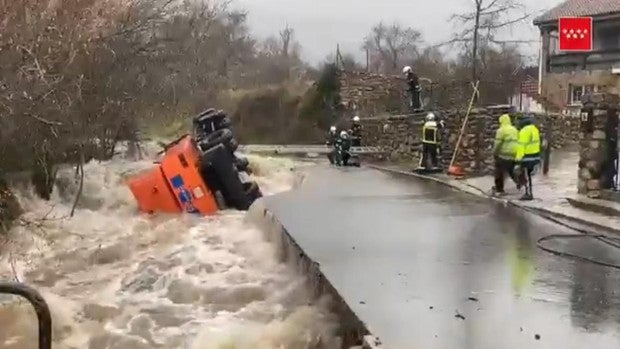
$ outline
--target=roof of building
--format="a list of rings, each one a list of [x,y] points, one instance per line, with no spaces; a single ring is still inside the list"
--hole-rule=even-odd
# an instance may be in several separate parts
[[[535,19],[534,24],[538,25],[547,22],[557,20],[561,17],[582,16],[598,16],[618,13],[620,15],[620,0],[567,0],[556,6]]]

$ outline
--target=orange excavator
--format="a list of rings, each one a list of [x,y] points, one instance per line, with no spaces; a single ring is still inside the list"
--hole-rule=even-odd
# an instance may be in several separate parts
[[[147,213],[163,212],[168,213],[191,213],[210,215],[220,210],[228,208],[247,210],[254,201],[263,195],[256,182],[250,180],[249,160],[237,156],[235,152],[239,145],[230,129],[231,121],[224,111],[211,108],[192,118],[192,134],[186,134],[164,146],[160,160],[155,162],[155,166],[128,179],[127,183],[137,201],[140,211]]]

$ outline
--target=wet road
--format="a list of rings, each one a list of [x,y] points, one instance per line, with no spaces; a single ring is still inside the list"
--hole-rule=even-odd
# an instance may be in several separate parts
[[[266,204],[310,257],[321,265],[321,270],[360,318],[388,349],[431,348],[466,348],[485,349],[508,348],[620,348],[620,271],[556,257],[536,248],[536,239],[549,234],[570,234],[574,232],[530,214],[472,197],[436,184],[405,177],[397,177],[368,169],[341,169],[317,167],[298,190],[266,198]],[[598,242],[580,239],[575,241],[550,241],[546,245],[606,261],[620,263],[620,251]]]

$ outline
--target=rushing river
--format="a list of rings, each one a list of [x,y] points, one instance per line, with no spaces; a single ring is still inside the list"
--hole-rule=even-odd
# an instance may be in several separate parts
[[[122,180],[125,176],[152,165],[152,159],[135,161],[120,157],[105,163],[92,162],[86,165],[83,194],[73,218],[68,217],[78,186],[72,168],[61,171],[57,188],[50,202],[35,199],[28,189],[18,188],[19,199],[26,211],[20,223],[11,231],[10,242],[5,243],[0,254],[0,279],[19,280],[37,288],[49,303],[53,318],[54,348],[125,349],[161,348],[218,349],[289,349],[332,348],[336,346],[333,334],[336,322],[320,301],[311,304],[303,279],[292,267],[278,260],[278,251],[265,234],[250,223],[243,212],[225,211],[215,217],[205,218],[194,216],[145,216],[137,213],[134,199]],[[35,315],[28,305],[5,298],[0,308],[0,349],[28,349],[37,347],[37,327]],[[257,180],[267,195],[290,189],[295,180],[295,169],[299,164],[290,160],[252,157]]]

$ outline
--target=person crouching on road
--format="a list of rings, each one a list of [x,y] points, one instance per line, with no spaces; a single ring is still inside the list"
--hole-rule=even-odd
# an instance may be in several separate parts
[[[517,188],[520,189],[520,184],[519,180],[516,176],[514,171],[518,137],[518,130],[512,125],[510,117],[508,114],[504,114],[499,117],[499,127],[496,133],[493,150],[495,165],[495,185],[493,188],[493,192],[499,194],[504,194],[504,182],[505,174],[508,174],[513,181],[517,184]]]
[[[516,156],[516,161],[520,164],[522,184],[523,182],[526,187],[526,192],[520,200],[533,200],[532,179],[532,175],[535,169],[540,163],[540,155],[541,141],[539,129],[534,124],[534,120],[532,115],[526,115],[520,122],[521,127],[518,134],[518,142]]]
[[[361,145],[362,129],[362,125],[361,125],[359,116],[354,116],[352,121],[352,125],[350,133],[351,133],[351,146],[358,147],[362,146]]]
[[[336,164],[339,166],[347,166],[349,161],[350,155],[349,151],[351,146],[349,135],[346,131],[342,130],[340,134],[336,141]]]
[[[335,157],[336,151],[335,146],[338,135],[337,136],[337,131],[336,126],[331,126],[329,131],[326,137],[326,146],[331,147],[330,151],[327,155],[328,158],[331,164],[335,164]]]
[[[435,115],[432,113],[428,113],[426,117],[426,121],[423,126],[422,133],[422,154],[419,167],[426,169],[430,160],[432,168],[437,168],[438,164],[439,134],[439,126],[435,119]]]

